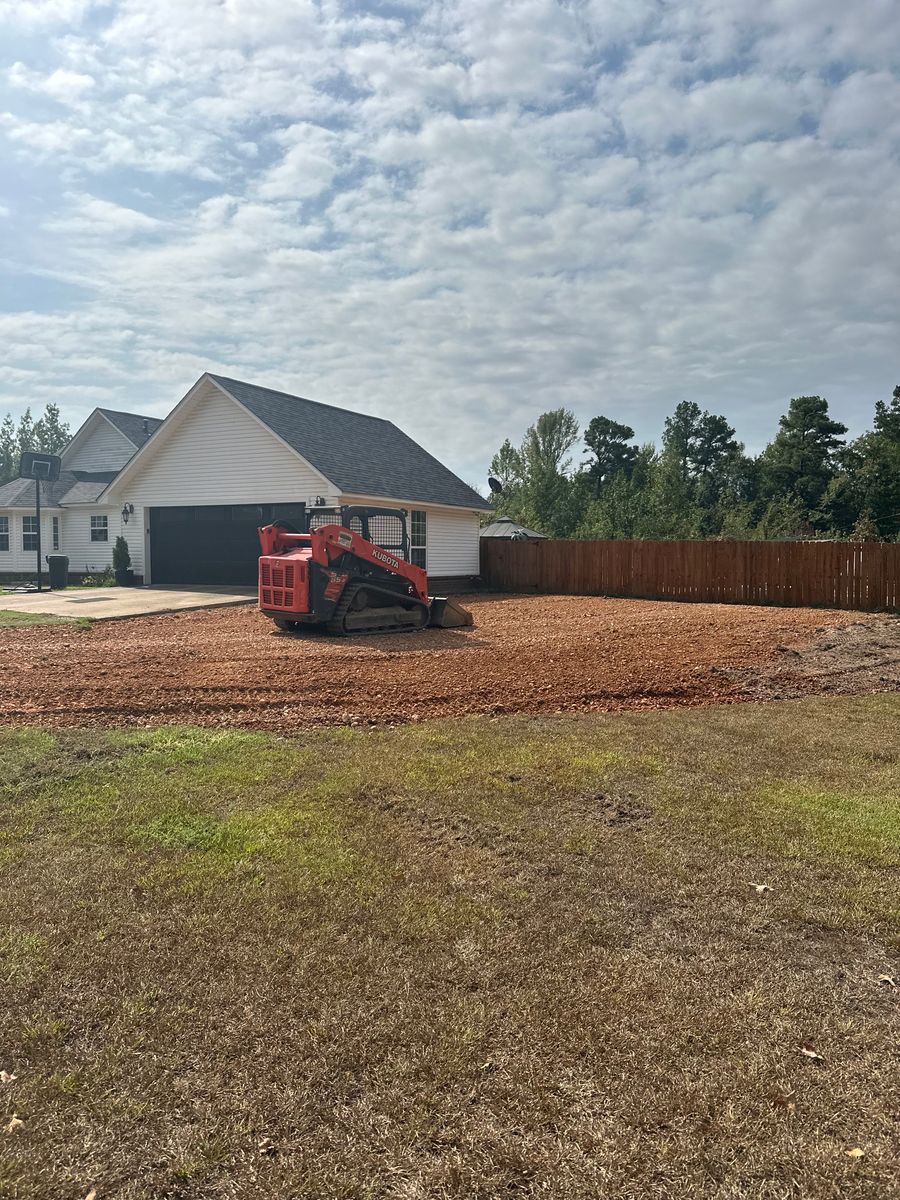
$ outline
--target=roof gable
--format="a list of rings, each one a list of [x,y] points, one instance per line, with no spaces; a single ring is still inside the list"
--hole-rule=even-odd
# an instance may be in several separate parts
[[[490,507],[483,498],[390,421],[216,375],[209,376],[213,381],[340,489],[343,494],[375,496],[486,510]]]
[[[95,407],[62,451],[63,467],[84,468],[120,469],[139,448],[146,444],[148,439],[144,432],[145,420],[151,435],[163,423],[160,419]]]
[[[95,410],[102,415],[137,448],[143,445],[149,437],[163,424],[163,418],[147,417],[141,415],[102,408]]]

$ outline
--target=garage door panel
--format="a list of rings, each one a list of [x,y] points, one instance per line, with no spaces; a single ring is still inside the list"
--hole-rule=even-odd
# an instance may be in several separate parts
[[[302,515],[302,504],[268,505],[160,507],[150,509],[151,578],[154,585],[175,584],[215,584],[254,586],[257,580],[257,563],[259,554],[258,527],[288,512],[296,519],[298,511]]]

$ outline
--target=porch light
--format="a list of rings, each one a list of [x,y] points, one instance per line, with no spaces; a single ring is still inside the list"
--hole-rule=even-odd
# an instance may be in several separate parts
[[[121,515],[123,523],[127,524],[130,516],[134,511],[134,504],[124,503]]]

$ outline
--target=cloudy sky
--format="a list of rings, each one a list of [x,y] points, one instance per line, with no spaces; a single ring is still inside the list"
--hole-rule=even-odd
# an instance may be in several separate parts
[[[198,0],[0,0],[0,412],[56,401],[74,424],[97,404],[164,415],[205,368],[392,418],[475,484],[482,484],[492,449],[550,407],[571,406],[583,422],[601,411],[655,438],[667,413],[683,398],[728,414],[751,449],[766,443],[791,394],[822,393],[856,433],[900,379],[900,5],[897,0]]]

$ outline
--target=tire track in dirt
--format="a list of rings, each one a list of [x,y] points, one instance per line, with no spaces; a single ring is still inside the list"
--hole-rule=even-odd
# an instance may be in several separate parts
[[[892,687],[900,645],[900,621],[859,613],[566,596],[481,596],[466,598],[476,620],[474,628],[342,639],[306,634],[284,635],[251,607],[188,612],[96,625],[84,631],[55,626],[0,630],[0,721],[64,725],[126,725],[185,723],[258,728],[281,733],[315,725],[382,724],[473,714],[544,713],[680,707],[733,702],[765,694],[765,680],[776,680],[769,693],[826,690],[881,690]],[[837,651],[816,659],[819,643]]]

